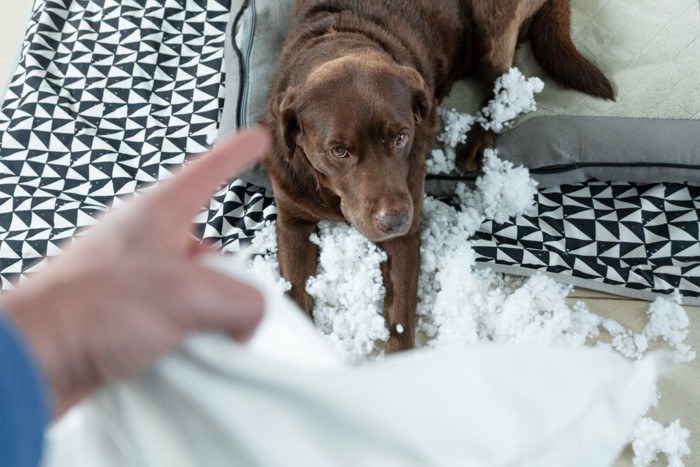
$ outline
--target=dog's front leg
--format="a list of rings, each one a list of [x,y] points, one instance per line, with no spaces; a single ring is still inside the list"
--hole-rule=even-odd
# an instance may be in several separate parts
[[[381,265],[386,292],[384,306],[386,322],[390,333],[390,337],[386,347],[386,354],[414,348],[415,342],[415,320],[417,301],[417,290],[420,265],[420,221],[416,228],[412,228],[410,232],[403,236],[380,243],[389,258]]]
[[[313,310],[313,300],[305,288],[308,278],[316,273],[318,253],[318,247],[309,240],[310,235],[317,229],[317,222],[298,218],[278,204],[277,209],[277,220],[276,227],[278,247],[278,258],[281,275],[292,284],[289,295],[307,314],[311,319]]]

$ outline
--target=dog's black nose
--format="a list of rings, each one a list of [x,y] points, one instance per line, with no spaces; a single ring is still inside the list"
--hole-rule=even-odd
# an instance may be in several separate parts
[[[407,211],[380,211],[376,216],[376,226],[383,232],[389,234],[400,231],[405,227],[408,222],[409,217]]]

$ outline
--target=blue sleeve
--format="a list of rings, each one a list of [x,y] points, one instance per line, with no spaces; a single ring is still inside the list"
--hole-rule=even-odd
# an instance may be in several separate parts
[[[41,458],[44,434],[49,415],[49,406],[42,377],[28,349],[27,345],[7,320],[0,309],[0,467],[38,467]]]

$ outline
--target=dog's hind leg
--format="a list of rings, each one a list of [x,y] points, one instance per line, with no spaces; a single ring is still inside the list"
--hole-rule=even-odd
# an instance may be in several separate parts
[[[477,72],[484,83],[491,87],[487,96],[483,102],[483,107],[494,97],[493,90],[493,82],[512,67],[516,47],[518,42],[520,27],[519,18],[514,14],[512,20],[504,23],[504,27],[498,29],[491,27],[486,30],[479,27],[480,18],[475,18],[475,23],[473,43],[473,57]],[[496,138],[495,133],[476,124],[468,133],[466,143],[456,148],[456,166],[465,173],[476,170],[480,167],[485,149],[494,146]]]

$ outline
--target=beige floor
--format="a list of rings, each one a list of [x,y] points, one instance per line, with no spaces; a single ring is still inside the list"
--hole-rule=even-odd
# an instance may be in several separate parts
[[[685,465],[689,467],[700,466],[700,398],[697,394],[700,390],[700,358],[679,368],[660,384],[660,408],[651,413],[656,420],[666,423],[681,418],[681,424],[692,431],[690,443],[693,454],[685,459]],[[4,81],[13,65],[32,0],[13,0],[4,6],[0,12],[0,86],[0,90],[4,88]],[[644,328],[647,303],[585,290],[577,290],[572,296],[571,301],[583,300],[592,311],[604,316],[613,318],[637,330]],[[700,307],[687,307],[691,322],[691,335],[687,341],[700,353]],[[626,452],[615,466],[632,466],[630,453]],[[665,461],[655,465],[666,465]]]
[[[11,0],[11,2],[4,3],[0,9],[0,93],[4,93],[7,78],[15,62],[16,56],[19,50],[20,41],[23,35],[26,24],[29,17],[29,11],[34,0]]]
[[[649,415],[657,421],[665,424],[680,418],[681,425],[689,429],[692,434],[689,443],[692,454],[684,459],[686,467],[700,467],[700,396],[698,395],[700,387],[700,357],[692,362],[680,366],[659,383],[660,400],[658,409],[653,409]],[[578,300],[584,301],[590,310],[602,316],[612,318],[638,332],[645,326],[648,303],[578,288],[572,295],[570,302]],[[690,333],[686,342],[690,344],[696,352],[700,354],[700,307],[691,307],[686,307],[690,320]],[[632,466],[631,452],[626,451],[614,467]],[[667,465],[662,455],[663,461],[653,465],[663,466]]]

